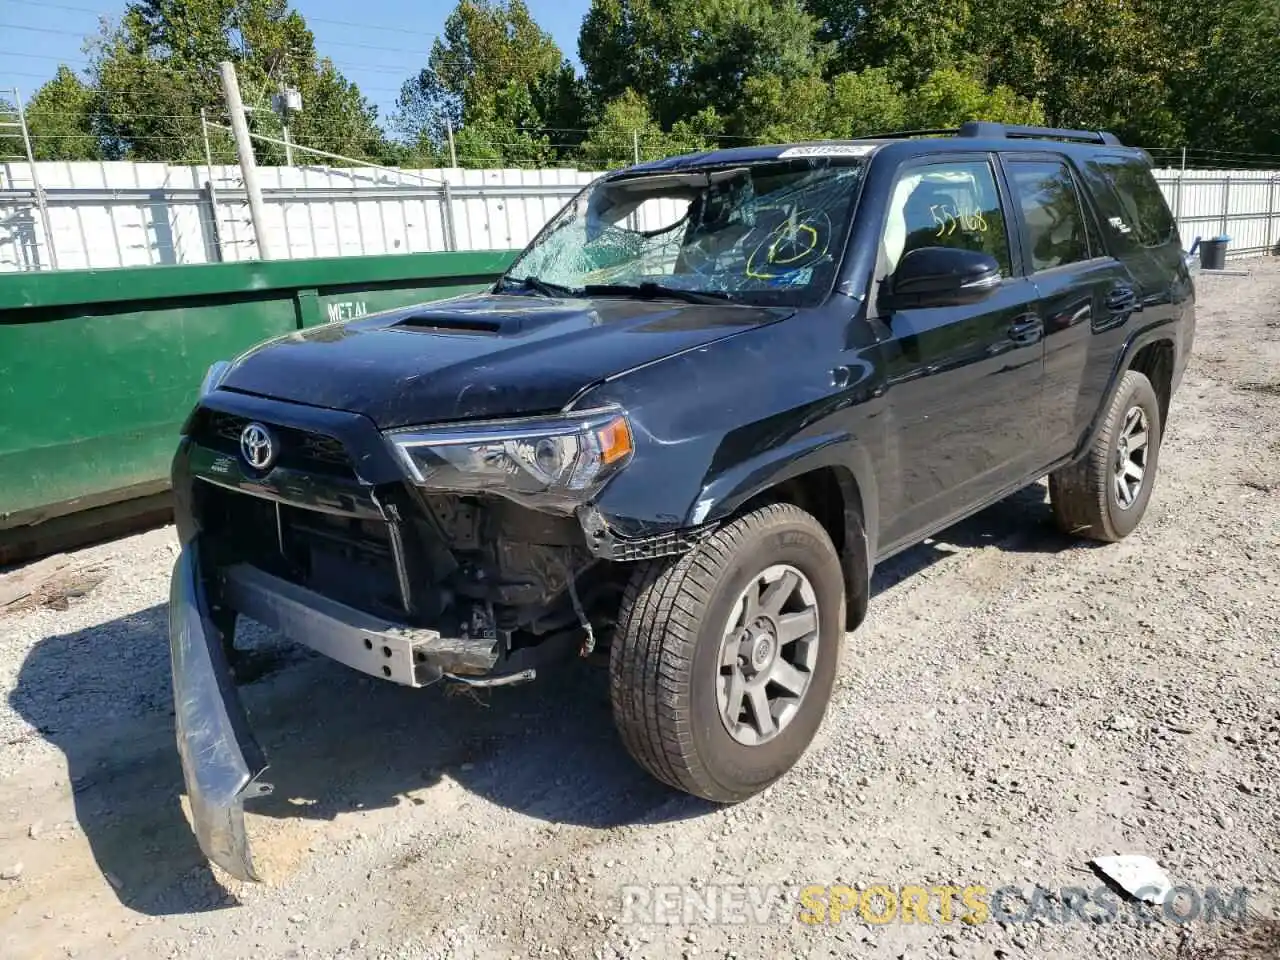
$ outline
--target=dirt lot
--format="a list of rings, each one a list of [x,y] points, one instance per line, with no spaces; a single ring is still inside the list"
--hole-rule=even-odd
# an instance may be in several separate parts
[[[1144,525],[1122,544],[1090,549],[1051,531],[1043,486],[1032,487],[882,567],[868,624],[849,641],[830,717],[806,760],[776,788],[734,809],[713,809],[654,784],[627,759],[612,731],[602,673],[588,669],[477,699],[390,687],[258,634],[263,676],[243,691],[272,767],[277,795],[256,805],[249,825],[268,884],[243,886],[214,875],[199,854],[181,809],[164,636],[167,577],[177,546],[169,528],[76,553],[54,587],[0,615],[0,919],[0,957],[557,957],[1186,958],[1280,956],[1276,911],[1280,825],[1280,263],[1254,260],[1251,276],[1202,278],[1198,348],[1173,410],[1158,486]],[[869,923],[856,907],[837,923],[805,924],[796,893],[809,885],[1020,888],[987,923],[943,922],[937,894],[929,923]],[[1088,859],[1122,852],[1155,856],[1180,886],[1183,924],[1112,897],[1116,912],[1063,910],[1064,887],[1099,893]],[[1208,886],[1226,901],[1247,886],[1248,922],[1204,917]]]

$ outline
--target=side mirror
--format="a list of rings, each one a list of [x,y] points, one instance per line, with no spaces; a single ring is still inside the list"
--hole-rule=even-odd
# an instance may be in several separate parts
[[[889,279],[883,305],[891,310],[910,308],[955,306],[979,302],[987,297],[999,287],[1002,279],[999,266],[995,258],[986,253],[946,247],[921,247],[906,253]]]

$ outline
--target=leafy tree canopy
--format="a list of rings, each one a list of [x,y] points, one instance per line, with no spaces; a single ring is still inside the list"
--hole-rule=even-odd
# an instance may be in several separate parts
[[[534,22],[523,0],[462,0],[446,20],[443,37],[435,40],[425,69],[402,86],[394,125],[400,138],[427,155],[445,158],[450,128],[455,132],[454,151],[461,165],[492,166],[500,162],[549,163],[556,157],[551,142],[574,143],[582,120],[581,88],[571,66],[551,37]]]
[[[218,64],[225,59],[235,62],[243,98],[250,111],[250,126],[255,132],[280,137],[281,121],[271,110],[272,96],[284,86],[299,90],[304,108],[290,119],[291,136],[302,145],[361,158],[382,156],[384,138],[377,125],[376,110],[327,58],[318,57],[313,36],[301,16],[283,0],[133,0],[117,23],[104,23],[101,33],[87,42],[90,64],[83,80],[64,66],[33,98],[29,120],[42,154],[53,153],[60,159],[124,158],[141,160],[196,161],[204,157],[199,113],[204,107],[212,120],[226,122]],[[227,162],[235,156],[229,137],[216,133],[211,138],[216,160]],[[260,142],[256,147],[261,162],[283,162],[283,149]]]
[[[1280,0],[1226,0],[1207,6],[1186,0],[592,0],[579,32],[580,75],[522,0],[457,0],[420,70],[403,84],[386,137],[371,104],[317,49],[306,21],[283,0],[130,0],[121,17],[89,41],[90,66],[82,76],[63,66],[26,106],[39,158],[201,160],[200,108],[223,117],[217,62],[235,61],[255,130],[279,137],[280,121],[270,109],[270,97],[283,85],[300,90],[305,108],[290,123],[295,141],[339,154],[418,165],[446,164],[452,153],[463,166],[575,164],[594,167],[718,145],[864,135],[888,129],[950,127],[972,118],[1114,130],[1128,143],[1204,151],[1198,162],[1253,154],[1262,165],[1280,153]],[[217,160],[233,158],[230,138],[218,132],[212,140]],[[260,159],[280,163],[281,150],[262,144]],[[0,149],[14,153],[12,136],[0,139]]]
[[[770,76],[789,81],[820,74],[831,52],[817,38],[818,21],[804,11],[798,0],[594,0],[582,26],[579,43],[587,87],[596,103],[607,103],[629,88],[646,98],[654,107],[658,121],[667,127],[710,106],[722,117],[734,112],[748,78]]]

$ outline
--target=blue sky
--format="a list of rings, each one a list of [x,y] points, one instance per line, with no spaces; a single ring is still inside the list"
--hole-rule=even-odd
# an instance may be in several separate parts
[[[316,37],[318,52],[329,57],[378,107],[382,119],[390,114],[400,83],[424,64],[431,44],[454,5],[453,0],[364,0],[356,5],[347,0],[291,0],[291,6],[303,14]],[[0,0],[0,89],[18,86],[25,99],[54,72],[60,60],[79,69],[84,65],[83,38],[96,32],[98,15],[118,16],[125,7],[125,0]],[[564,53],[577,64],[577,35],[590,0],[525,0],[538,23],[552,34]]]

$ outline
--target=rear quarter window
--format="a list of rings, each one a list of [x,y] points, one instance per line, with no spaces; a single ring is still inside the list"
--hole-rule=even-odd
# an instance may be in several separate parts
[[[1107,225],[1129,243],[1144,247],[1159,247],[1179,240],[1174,218],[1154,177],[1147,165],[1135,158],[1100,157],[1087,162],[1088,181],[1096,188],[1109,192],[1113,204],[1103,203],[1104,208],[1115,206],[1118,210],[1108,210]]]

